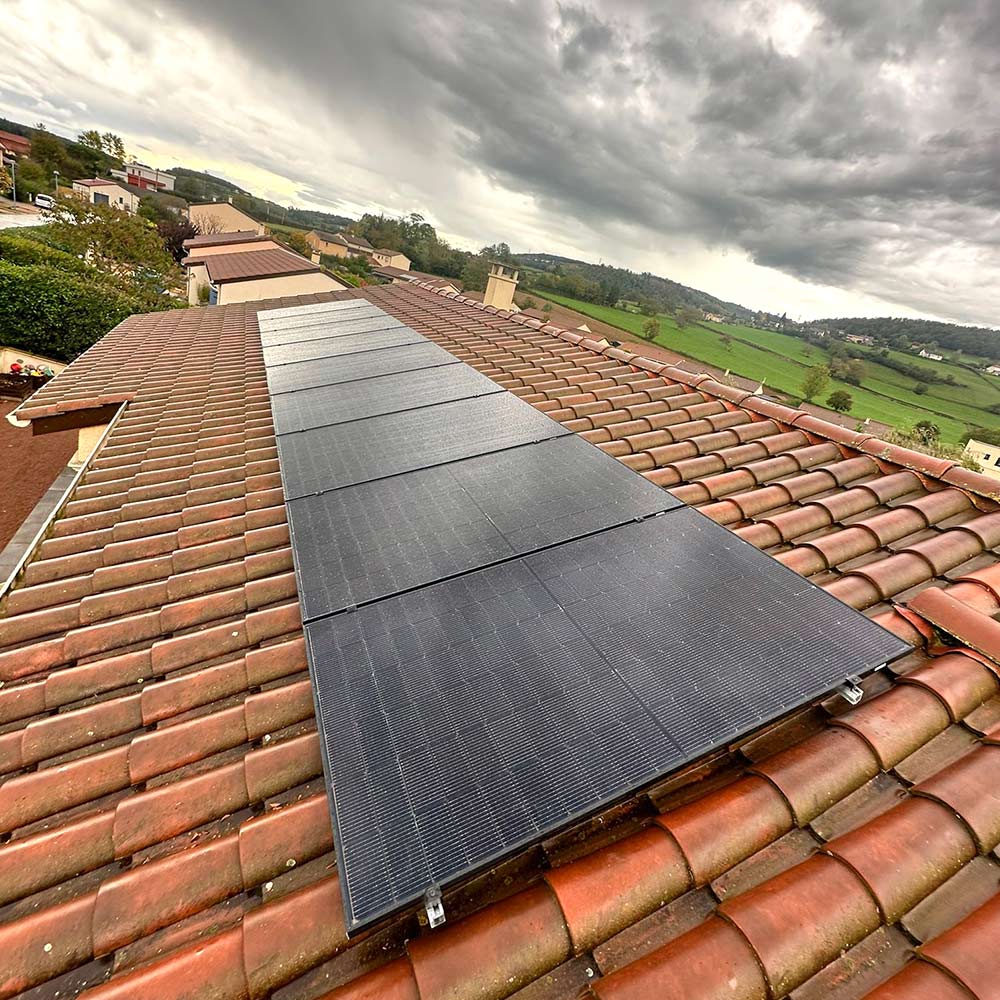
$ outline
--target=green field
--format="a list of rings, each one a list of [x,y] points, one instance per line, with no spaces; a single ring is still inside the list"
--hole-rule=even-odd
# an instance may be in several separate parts
[[[816,401],[822,404],[834,389],[845,389],[855,400],[850,415],[861,420],[869,418],[904,430],[925,419],[939,426],[943,442],[960,443],[967,424],[1000,428],[1000,416],[990,413],[988,407],[1000,404],[1000,379],[985,375],[952,361],[936,362],[899,352],[891,352],[893,356],[939,375],[952,374],[961,385],[929,384],[927,393],[919,395],[913,391],[914,378],[878,363],[878,349],[863,349],[866,372],[860,387],[833,380]],[[682,355],[754,380],[763,380],[768,387],[799,400],[803,377],[808,367],[830,361],[829,352],[791,335],[732,324],[704,323],[679,329],[671,316],[659,315],[660,331],[654,342]],[[620,310],[535,290],[531,292],[639,336],[646,317]],[[712,332],[728,334],[732,339],[728,345]]]

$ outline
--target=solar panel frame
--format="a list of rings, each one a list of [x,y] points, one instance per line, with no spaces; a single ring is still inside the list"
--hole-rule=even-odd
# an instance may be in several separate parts
[[[705,687],[713,673],[693,669],[690,642],[644,645],[619,592],[600,589],[606,562],[636,556],[665,576],[693,530],[709,548],[686,553],[686,562],[701,567],[723,529],[688,507],[659,514],[303,625],[316,679],[317,715],[333,793],[332,811],[348,928],[352,932],[418,900],[430,886],[446,886],[639,791],[688,763],[770,722],[803,703],[832,692],[849,674],[863,675],[910,649],[904,642],[810,583],[740,540],[713,570],[716,614],[708,638],[724,627],[737,630],[725,650],[741,659],[733,683]],[[812,610],[827,607],[821,627],[851,652],[862,629],[872,638],[862,657],[825,661],[822,674],[800,684],[786,668],[816,646],[788,644],[780,664],[754,658],[766,636],[754,636],[755,619],[740,604],[727,611],[726,597],[742,592],[760,604],[776,579],[781,593],[791,581]],[[709,710],[711,730],[681,726],[684,710],[694,703]],[[745,712],[741,722],[732,725],[702,693],[707,690]],[[643,590],[652,606],[669,604],[676,596]],[[676,700],[665,713],[661,689]],[[702,621],[688,631],[702,643]],[[385,874],[369,880],[364,873],[377,869]]]
[[[417,901],[428,888],[453,882],[622,799],[689,762],[909,650],[905,643],[720,526],[697,513],[500,387],[473,397],[438,401],[456,386],[490,381],[407,327],[399,344],[372,309],[345,301],[262,314],[261,330],[287,508],[349,934]],[[303,429],[286,415],[311,411],[313,421],[335,415],[338,422]],[[777,634],[771,621],[791,623]]]
[[[342,336],[331,336],[323,339],[275,346],[263,349],[265,365],[271,368],[294,363],[397,347],[426,342],[426,338],[407,327]]]
[[[286,501],[309,495],[573,433],[557,422],[506,392],[375,417],[278,436],[279,459]]]
[[[516,449],[476,457],[287,502],[287,507],[303,620],[308,621],[529,552],[682,505],[680,501],[599,452],[577,436],[564,436]]]
[[[268,390],[272,400],[281,395],[329,385],[343,384],[393,374],[464,364],[431,340],[392,348],[368,350],[266,368]]]
[[[326,321],[309,324],[298,324],[284,328],[262,331],[261,336],[262,345],[265,349],[291,344],[388,330],[409,329],[401,322],[391,317],[374,315],[356,319],[352,317],[349,321],[339,320],[335,322]]]
[[[503,392],[503,387],[465,364],[445,367],[385,375],[376,378],[324,386],[272,398],[272,409],[276,434],[281,435],[448,402]]]

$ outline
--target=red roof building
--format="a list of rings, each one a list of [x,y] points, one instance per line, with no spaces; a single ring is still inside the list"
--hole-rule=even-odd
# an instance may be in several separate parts
[[[135,317],[124,322],[17,410],[38,431],[111,422],[109,432],[0,609],[0,995],[86,996],[95,1000],[387,998],[656,998],[948,1000],[996,997],[1000,973],[1000,622],[1000,509],[994,480],[602,342],[410,283]],[[257,310],[363,296],[608,453],[914,644],[913,654],[867,679],[857,707],[835,697],[808,705],[745,740],[714,753],[591,821],[528,849],[445,895],[449,922],[431,932],[412,911],[347,940],[257,320]]]
[[[30,139],[24,136],[0,130],[0,145],[6,152],[12,156],[29,156],[31,151],[31,143]]]

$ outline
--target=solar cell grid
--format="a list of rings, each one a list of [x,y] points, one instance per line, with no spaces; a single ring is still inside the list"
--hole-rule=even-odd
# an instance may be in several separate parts
[[[425,342],[425,338],[406,327],[342,336],[333,336],[316,340],[264,348],[264,363],[269,367],[369,351]]]
[[[347,486],[571,433],[553,420],[506,392],[429,407],[279,436],[278,447],[286,500]]]
[[[269,392],[273,397],[283,393],[293,393],[320,386],[337,384],[402,372],[415,371],[439,366],[461,364],[456,358],[439,346],[430,342],[418,343],[412,345],[333,356],[273,367],[266,369]]]
[[[351,933],[405,905],[637,790],[644,785],[907,651],[907,645],[717,524],[697,513],[412,331],[378,328],[267,346],[264,351],[332,815],[347,925]],[[262,331],[273,340],[385,321],[340,302],[342,316],[302,311],[264,318]]]
[[[276,434],[283,434],[462,399],[502,392],[502,388],[490,379],[466,365],[455,365],[444,368],[385,375],[377,378],[332,385],[278,396],[272,402]]]

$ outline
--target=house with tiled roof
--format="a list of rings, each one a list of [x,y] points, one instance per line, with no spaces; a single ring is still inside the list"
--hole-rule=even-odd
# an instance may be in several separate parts
[[[340,257],[364,257],[377,266],[389,266],[408,271],[411,261],[401,252],[386,248],[374,248],[367,239],[345,232],[331,233],[319,230],[311,230],[304,238],[317,253]]]
[[[6,589],[0,614],[0,996],[83,996],[96,1000],[428,998],[596,998],[964,1000],[997,996],[1000,928],[1000,506],[996,482],[960,467],[559,327],[409,283],[130,317],[15,411],[35,434],[77,427],[97,442],[88,461]],[[913,652],[865,678],[857,705],[835,694],[814,701],[445,891],[446,923],[431,930],[414,907],[347,937],[257,312],[361,296],[650,481],[910,643]],[[774,635],[791,623],[775,613]]]
[[[184,241],[183,246],[188,255],[180,263],[185,272],[189,305],[195,305],[204,300],[211,300],[210,281],[206,259],[213,256],[268,250],[281,250],[285,248],[270,236],[260,235],[251,229],[237,232],[218,232],[201,234]]]
[[[79,197],[91,204],[106,204],[134,215],[138,210],[140,200],[138,195],[123,184],[117,181],[101,178],[91,178],[89,179],[77,179],[72,182],[72,191]]]
[[[198,303],[201,287],[208,286],[208,305],[224,305],[293,295],[336,291],[347,287],[317,264],[269,240],[234,245],[220,244],[197,247],[183,262],[188,275],[188,295],[190,304]]]
[[[267,228],[251,216],[235,207],[230,200],[223,202],[191,203],[186,210],[187,217],[197,228],[201,234],[251,231],[264,236]]]

